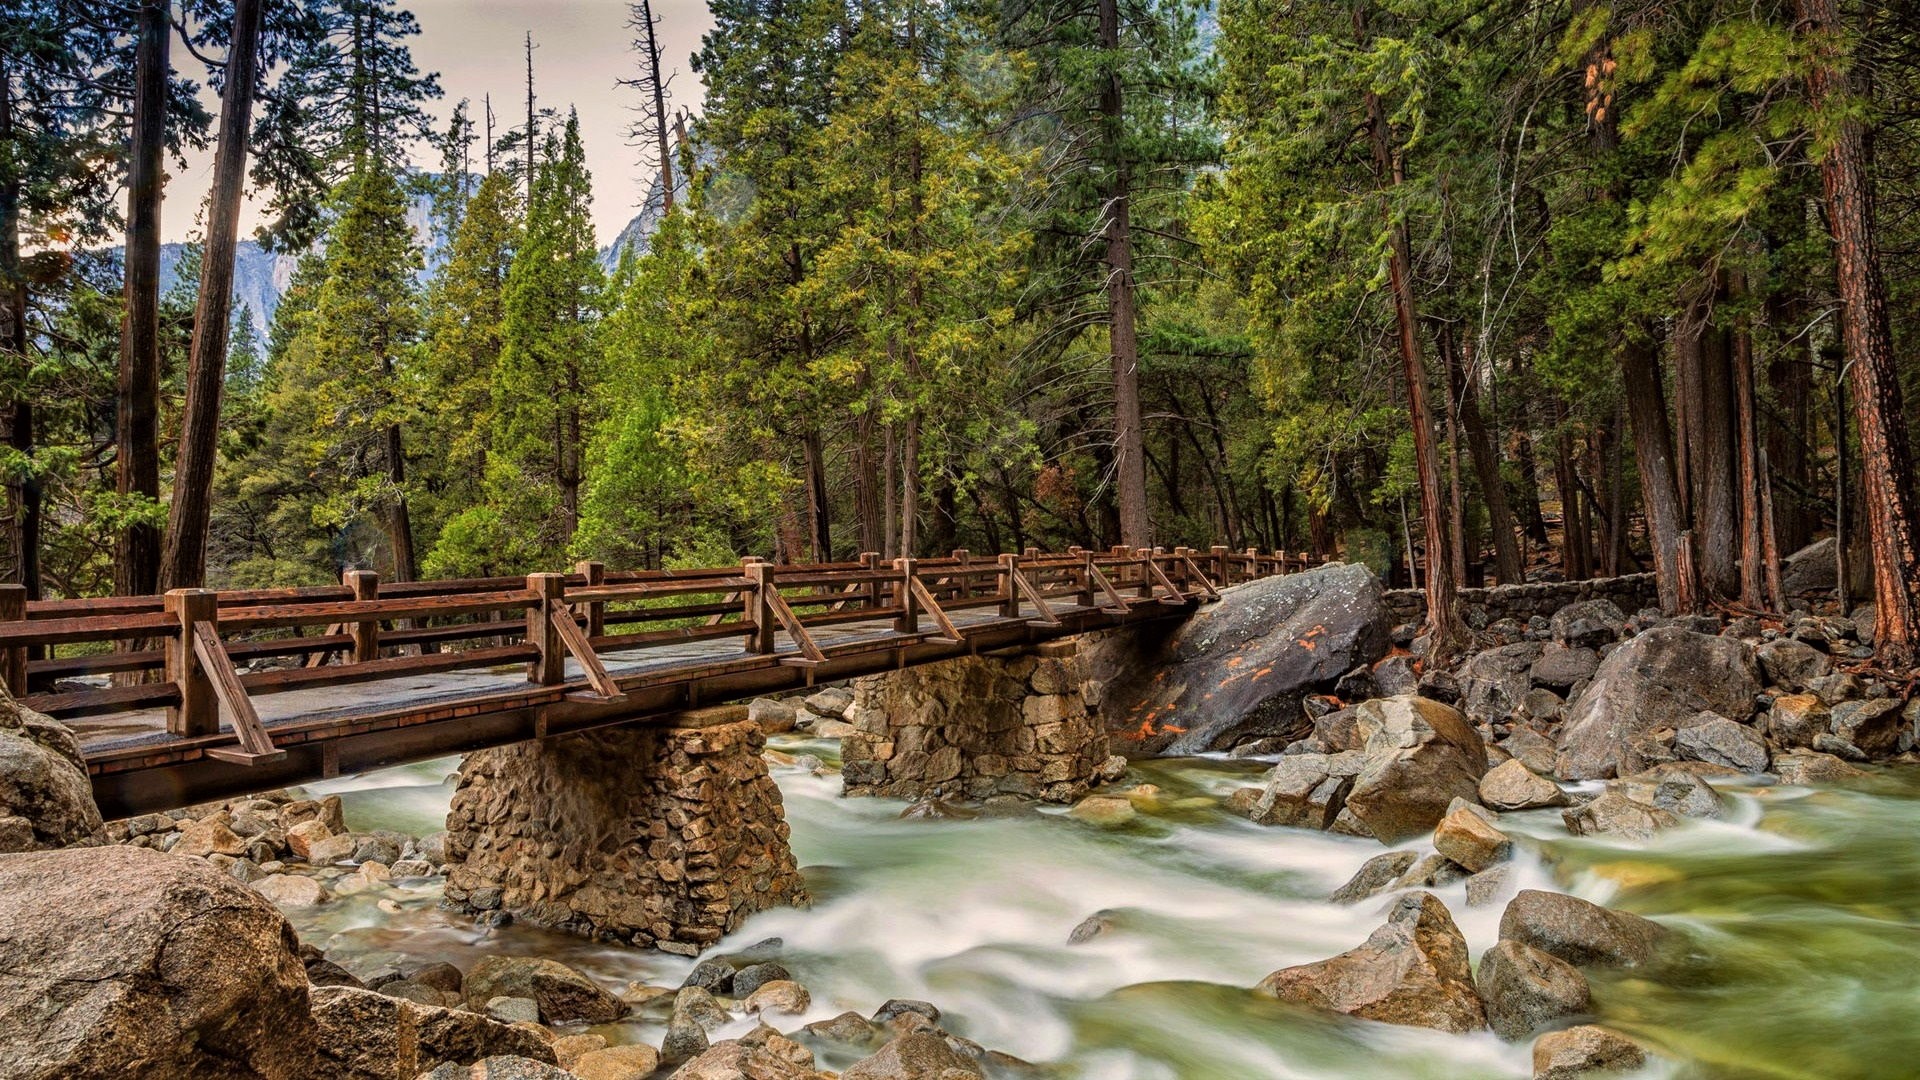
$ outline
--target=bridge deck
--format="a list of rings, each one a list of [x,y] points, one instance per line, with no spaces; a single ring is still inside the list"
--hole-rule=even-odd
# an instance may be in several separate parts
[[[383,596],[372,573],[351,571],[342,587],[223,593],[188,589],[159,596],[30,603],[0,586],[0,680],[30,707],[51,713],[75,730],[103,812],[121,815],[180,806],[413,760],[676,714],[692,707],[802,689],[814,684],[1185,613],[1226,584],[1288,570],[1282,556],[1074,550],[1062,555],[1023,554],[981,563],[958,551],[952,559],[780,566],[749,559],[738,568],[612,573],[585,563],[574,574],[391,585]]]

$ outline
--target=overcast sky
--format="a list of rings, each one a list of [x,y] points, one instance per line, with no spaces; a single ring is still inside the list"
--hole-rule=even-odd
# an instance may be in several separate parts
[[[578,108],[589,168],[594,180],[594,218],[601,244],[609,243],[637,211],[647,181],[625,136],[639,95],[615,82],[635,73],[637,61],[627,26],[628,4],[609,0],[410,0],[423,32],[409,42],[418,67],[439,73],[445,96],[430,106],[443,123],[461,97],[472,99],[471,114],[480,122],[482,96],[492,93],[499,131],[524,114],[524,33],[533,33],[536,92],[543,107]],[[655,0],[654,8],[661,21],[663,66],[678,72],[671,85],[673,99],[668,106],[698,111],[701,87],[688,62],[712,21],[704,0]],[[190,157],[187,170],[172,173],[162,217],[167,240],[184,240],[192,230],[194,213],[210,183],[212,152]],[[421,166],[438,164],[431,149],[415,152]]]

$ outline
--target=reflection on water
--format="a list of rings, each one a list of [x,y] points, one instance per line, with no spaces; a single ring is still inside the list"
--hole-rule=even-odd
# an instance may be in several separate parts
[[[1510,1078],[1530,1075],[1528,1050],[1486,1034],[1466,1037],[1323,1017],[1258,998],[1244,990],[1278,967],[1322,958],[1357,944],[1381,921],[1384,898],[1342,908],[1323,899],[1381,847],[1370,841],[1253,825],[1222,813],[1215,803],[1264,768],[1259,763],[1185,759],[1138,764],[1129,780],[1162,789],[1125,828],[1098,829],[1048,808],[994,808],[971,820],[900,820],[898,801],[839,798],[839,776],[775,767],[815,906],[761,913],[726,942],[733,949],[776,935],[786,942],[781,961],[813,992],[812,1010],[783,1026],[874,1008],[889,997],[920,997],[940,1005],[955,1033],[1082,1078]],[[1692,954],[1658,974],[1595,975],[1601,1017],[1669,1055],[1650,1075],[1690,1078],[1885,1079],[1920,1075],[1920,844],[1920,776],[1887,773],[1858,791],[1730,788],[1726,820],[1690,824],[1642,845],[1568,836],[1552,810],[1507,816],[1515,831],[1532,837],[1509,888],[1557,888],[1657,918],[1690,932]],[[464,968],[490,952],[550,955],[617,987],[631,981],[676,987],[693,962],[515,926],[491,932],[439,910],[437,883],[386,897],[354,896],[294,918],[302,934],[357,970],[370,971],[403,956],[448,960]],[[344,795],[351,825],[426,833],[442,826],[453,762],[440,761],[324,785]],[[1500,904],[1470,909],[1458,884],[1439,890],[1477,955],[1496,940]],[[600,1030],[618,1041],[660,1041],[665,1004]],[[1107,912],[1111,928],[1084,944],[1067,945],[1070,931],[1094,912]],[[779,750],[834,761],[833,744],[776,739]]]

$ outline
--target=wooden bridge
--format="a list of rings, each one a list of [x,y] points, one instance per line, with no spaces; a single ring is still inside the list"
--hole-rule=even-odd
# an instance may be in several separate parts
[[[1187,612],[1228,584],[1300,568],[1306,559],[1249,551],[1120,550],[938,558],[779,566],[757,559],[715,569],[617,572],[586,562],[570,574],[383,584],[372,571],[348,571],[340,586],[273,590],[178,590],[164,595],[26,602],[20,586],[0,586],[0,678],[22,703],[70,725],[80,742],[102,811],[111,817],[164,809],[389,765],[658,716],[694,707]]]

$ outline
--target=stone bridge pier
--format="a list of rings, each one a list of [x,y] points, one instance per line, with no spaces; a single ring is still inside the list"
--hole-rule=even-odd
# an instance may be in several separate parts
[[[444,893],[449,906],[483,917],[502,911],[528,923],[693,956],[734,929],[749,915],[774,906],[806,904],[808,898],[788,843],[782,800],[761,755],[766,739],[740,705],[690,711],[659,725],[614,727],[476,752],[463,759],[448,818],[448,857],[453,866]]]

